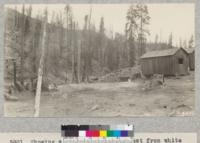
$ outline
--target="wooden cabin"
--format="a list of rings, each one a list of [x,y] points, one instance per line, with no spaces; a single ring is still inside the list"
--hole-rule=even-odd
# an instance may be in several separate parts
[[[186,52],[187,50],[189,61],[189,68],[190,70],[194,70],[195,68],[195,52],[194,48],[185,48]]]
[[[181,48],[172,48],[170,49],[155,51],[148,52],[141,56],[141,69],[143,74],[147,76],[155,74],[172,75],[184,75],[188,74],[188,67],[189,65],[188,54],[185,49]]]

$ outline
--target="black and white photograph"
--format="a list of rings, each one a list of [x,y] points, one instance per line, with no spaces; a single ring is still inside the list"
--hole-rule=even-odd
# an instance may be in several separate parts
[[[93,3],[81,4],[66,4],[8,4],[4,5],[4,116],[7,117],[153,117],[162,116],[166,117],[177,116],[193,116],[195,105],[195,4],[191,3],[157,3],[97,4]]]

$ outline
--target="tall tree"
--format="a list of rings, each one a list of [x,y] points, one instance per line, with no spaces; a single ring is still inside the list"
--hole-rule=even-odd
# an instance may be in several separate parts
[[[91,23],[92,9],[90,9],[90,11],[89,15],[85,15],[84,20],[84,25],[83,34],[84,40],[82,56],[83,56],[83,66],[82,81],[84,81],[88,82],[89,80],[89,76],[91,72],[92,68],[91,69],[92,63],[92,44],[91,27]]]
[[[62,13],[61,12],[57,14],[56,19],[56,26],[58,27],[58,31],[59,35],[58,33],[59,44],[58,42],[59,46],[58,44],[60,51],[60,58],[62,58],[62,54],[64,49],[64,22]]]
[[[150,34],[148,28],[147,30],[147,25],[149,25],[150,18],[147,5],[141,4],[137,4],[136,7],[136,13],[137,11],[136,15],[138,16],[136,16],[138,20],[136,21],[138,21],[139,29],[138,40],[139,44],[138,51],[138,55],[139,57],[145,53],[146,51],[146,38],[147,38],[146,36]]]
[[[104,44],[105,40],[104,39],[105,35],[104,31],[105,33],[104,23],[104,19],[105,18],[101,17],[99,29],[99,37],[98,41],[99,39],[98,47],[99,45],[98,50],[98,60],[100,64],[101,67],[103,67],[104,63],[104,49],[105,51]]]
[[[155,39],[154,43],[157,44],[158,44],[158,40],[159,40],[158,34],[155,35]]]
[[[43,33],[42,39],[41,52],[40,62],[39,64],[38,73],[37,86],[36,90],[35,103],[35,108],[34,108],[35,110],[34,117],[38,117],[39,116],[40,106],[41,89],[42,85],[43,68],[44,64],[45,50],[46,43],[47,31],[47,19],[48,15],[47,13],[47,9],[45,9],[44,17],[43,24],[44,22]]]
[[[78,31],[77,33],[78,26],[77,22],[73,22],[73,38],[72,53],[72,69],[73,67],[72,72],[73,82],[79,83],[80,79],[79,76],[80,64],[80,60],[79,57],[80,59],[79,55],[80,57],[79,53],[80,55],[79,51],[80,53],[79,49],[80,51],[79,46],[80,46],[78,42],[79,42],[78,39]]]
[[[35,23],[35,25],[34,29],[35,29],[33,33],[34,34],[33,41],[33,46],[32,50],[33,48],[32,55],[33,53],[32,58],[32,62],[33,66],[32,67],[33,73],[35,73],[33,77],[36,77],[37,76],[37,72],[38,66],[39,65],[38,62],[38,57],[39,49],[40,41],[42,33],[41,30],[42,32],[42,24],[38,19]],[[37,15],[37,20],[39,17],[39,15]]]
[[[183,48],[188,48],[186,38],[183,42]]]
[[[21,48],[20,52],[21,50],[20,55],[20,59],[21,57],[20,62],[20,81],[23,86],[24,80],[24,74],[23,76],[24,72],[24,64],[25,60],[24,55],[25,38],[25,31],[26,33],[25,26],[26,19],[25,16],[25,7],[23,3],[22,10],[22,14],[20,22],[21,20]]]
[[[86,70],[87,68],[86,72],[87,70],[86,75],[87,73],[86,77],[87,83],[89,80],[89,75],[90,75],[92,71],[92,66],[91,68],[92,64],[92,28],[93,28],[91,23],[92,15],[92,8],[90,8],[89,16],[88,19],[89,17],[88,22],[88,47],[87,52],[88,50],[87,54],[88,52],[87,56],[87,60],[86,65],[87,63],[87,67]]]
[[[127,16],[126,17],[127,21],[125,29],[127,40],[129,51],[129,57],[128,55],[129,62],[129,66],[134,66],[136,62],[136,55],[137,53],[135,45],[135,40],[137,36],[138,28],[139,27],[137,21],[137,11],[135,5],[131,5],[128,10],[127,12]]]
[[[31,49],[29,59],[30,57],[30,69],[31,79],[31,83],[32,91],[36,90],[35,89],[35,80],[37,77],[37,73],[39,62],[39,52],[40,54],[39,48],[41,37],[42,25],[41,21],[37,20],[34,22],[32,22],[31,39]],[[38,14],[37,17],[38,19]]]
[[[65,20],[66,24],[66,35],[65,33],[66,46],[65,46],[67,51],[71,51],[69,53],[71,54],[67,54],[66,61],[66,66],[65,64],[66,70],[66,79],[68,76],[67,77],[69,69],[70,64],[69,64],[72,59],[72,47],[71,49],[72,41],[72,29],[73,15],[71,6],[67,4],[65,7],[65,16],[66,22]],[[73,64],[73,61],[70,63]],[[72,68],[73,70],[73,67]]]
[[[173,37],[172,32],[169,36],[168,44],[169,48],[173,48]]]
[[[181,38],[179,38],[179,47],[183,47],[183,43]]]
[[[81,41],[79,35],[80,34],[77,34],[78,38],[77,39],[77,82],[80,83],[80,79],[81,81],[80,76],[81,72],[80,74],[81,70]],[[77,22],[77,26],[78,28],[78,24]]]
[[[73,18],[72,9],[70,5],[66,5],[65,9],[66,17],[66,33],[67,47],[68,49],[70,47],[72,42],[71,39],[71,35],[72,31],[71,33]]]
[[[195,47],[194,46],[194,39],[193,35],[192,35],[188,43],[188,47],[191,48]]]
[[[82,35],[82,45],[81,43],[82,47],[82,51],[81,56],[83,60],[82,63],[82,81],[85,81],[86,75],[86,69],[87,55],[87,37],[88,23],[88,15],[85,15],[84,20],[84,25]]]

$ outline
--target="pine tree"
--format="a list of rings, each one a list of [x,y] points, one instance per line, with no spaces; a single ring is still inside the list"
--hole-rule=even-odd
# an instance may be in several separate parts
[[[129,56],[129,60],[130,66],[134,66],[138,61],[138,59],[141,55],[145,53],[145,51],[146,35],[150,33],[146,27],[149,23],[150,17],[149,15],[147,6],[143,4],[139,4],[137,5],[131,5],[129,9],[128,10],[126,18],[127,19],[126,28],[126,34],[129,50],[130,55]],[[139,42],[138,50],[136,49],[135,44],[137,38]]]
[[[136,7],[137,14],[136,12],[136,14],[138,18],[139,31],[138,38],[139,45],[138,50],[138,55],[139,57],[145,53],[146,51],[146,36],[150,34],[147,28],[147,25],[149,25],[150,18],[148,10],[148,7],[146,5],[142,4],[138,4]]]
[[[125,30],[126,34],[129,52],[128,58],[129,60],[129,66],[134,66],[136,62],[136,55],[135,40],[137,35],[136,34],[137,30],[138,32],[137,16],[137,14],[136,16],[137,11],[134,5],[131,5],[127,12],[127,16],[126,17],[127,21]]]

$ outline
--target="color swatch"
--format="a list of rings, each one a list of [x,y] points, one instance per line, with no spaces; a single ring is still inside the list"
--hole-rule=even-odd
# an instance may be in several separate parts
[[[116,126],[118,125],[113,126],[105,125],[62,125],[61,128],[62,133],[62,137],[104,137],[102,138],[111,137],[133,137],[134,133],[134,130],[133,125],[122,125]]]

